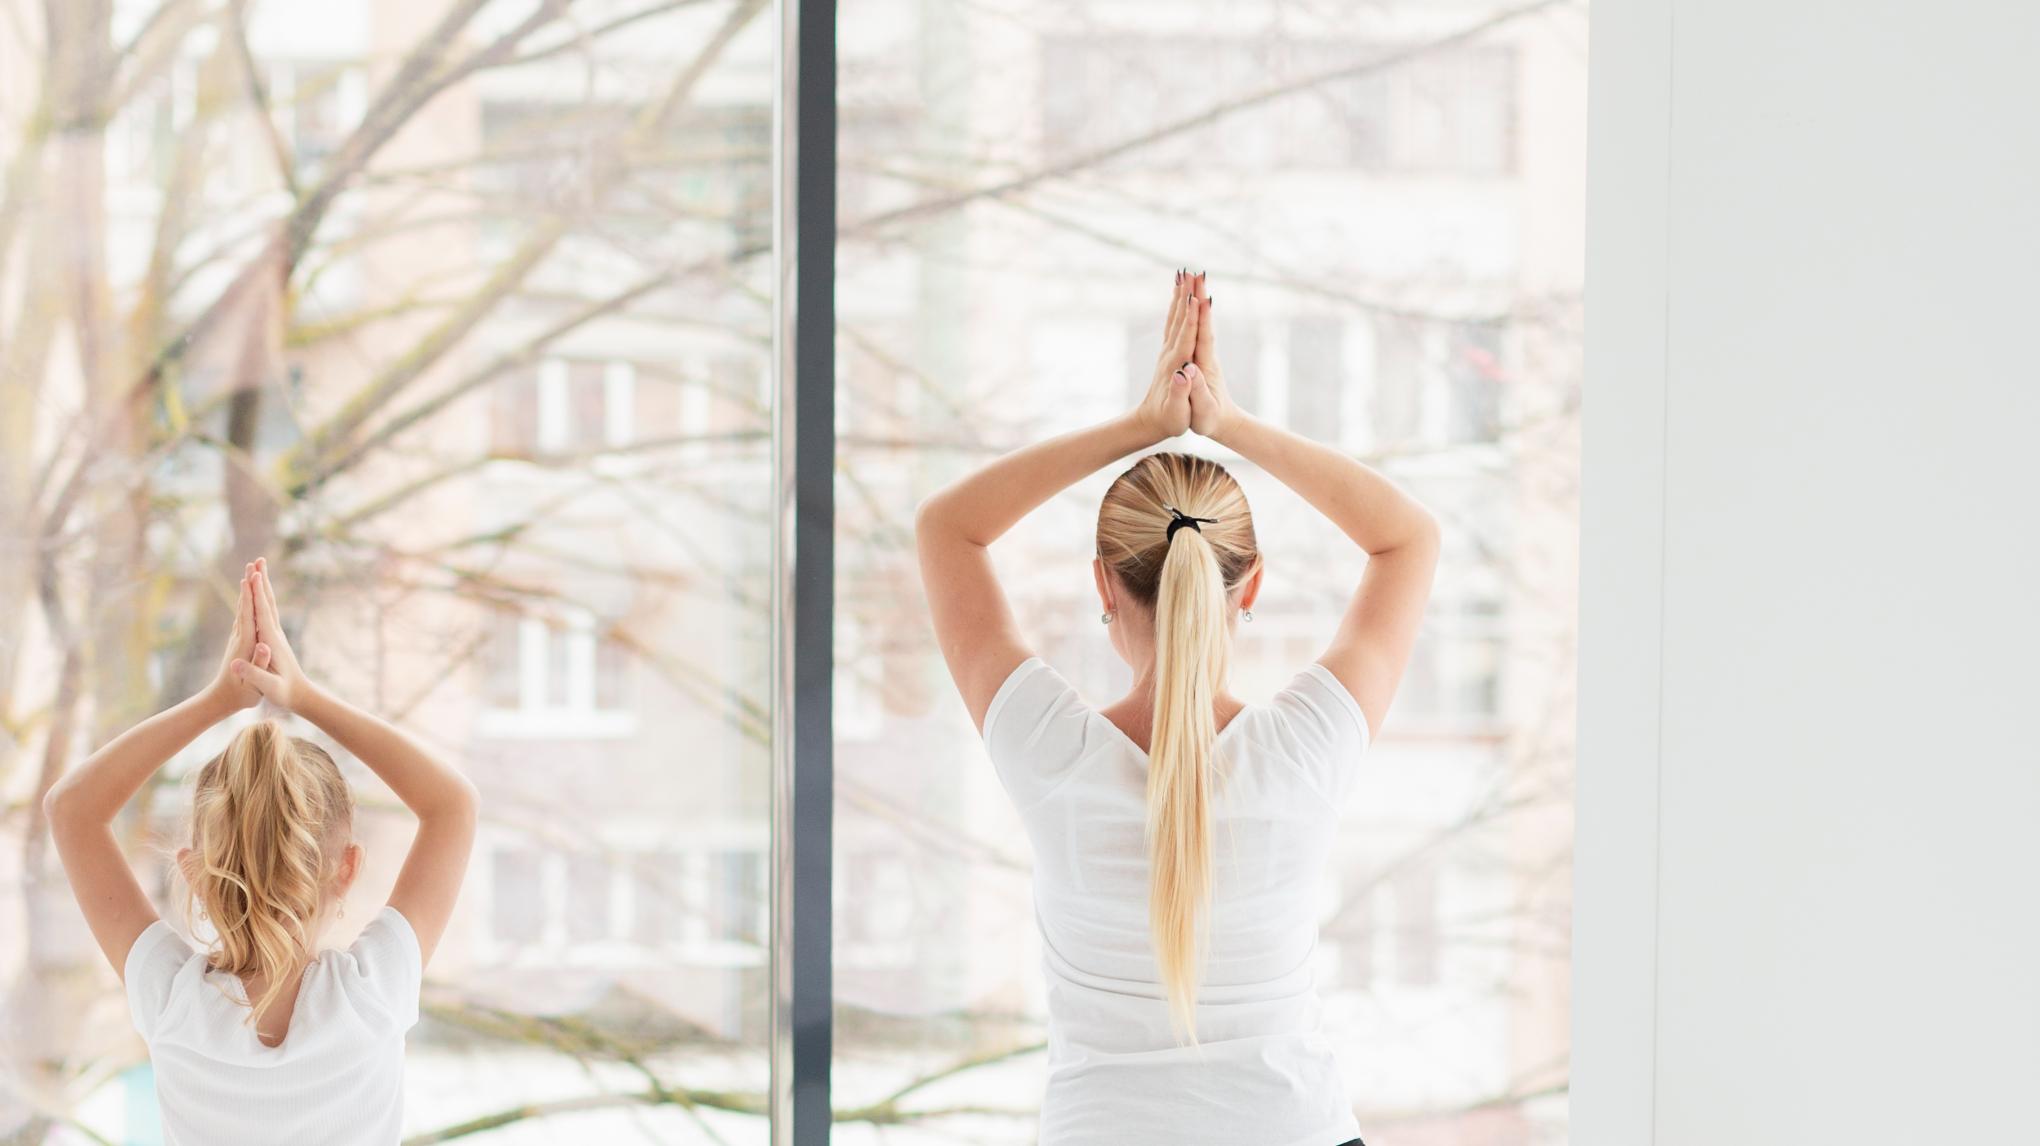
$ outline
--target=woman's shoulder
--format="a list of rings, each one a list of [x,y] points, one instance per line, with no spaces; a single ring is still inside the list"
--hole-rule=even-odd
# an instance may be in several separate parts
[[[1022,812],[1042,802],[1093,758],[1132,750],[1127,738],[1099,709],[1089,704],[1066,678],[1038,657],[1032,657],[1013,670],[988,709],[983,729],[985,748],[1004,786]]]
[[[1310,725],[1343,746],[1363,749],[1372,737],[1366,716],[1358,701],[1340,680],[1322,664],[1312,663],[1300,670],[1268,703],[1266,709],[1284,719]]]
[[[987,708],[983,725],[984,736],[988,744],[993,744],[1002,725],[1031,725],[1048,715],[1073,716],[1092,711],[1069,681],[1048,662],[1039,656],[1030,656],[1013,668],[995,693]]]
[[[1276,757],[1302,772],[1322,795],[1340,803],[1350,787],[1359,758],[1367,752],[1371,736],[1364,713],[1346,688],[1324,667],[1313,663],[1299,672],[1266,702],[1250,706],[1233,719],[1233,726],[1241,726],[1239,738],[1255,746],[1257,755]]]

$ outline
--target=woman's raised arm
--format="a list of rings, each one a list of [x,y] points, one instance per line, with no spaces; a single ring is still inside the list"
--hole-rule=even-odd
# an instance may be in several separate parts
[[[1341,452],[1251,416],[1233,404],[1218,363],[1210,301],[1199,278],[1192,302],[1198,317],[1198,339],[1192,374],[1192,427],[1235,451],[1293,490],[1369,554],[1362,579],[1331,643],[1318,660],[1344,684],[1365,713],[1371,732],[1378,732],[1404,674],[1433,584],[1440,546],[1438,523],[1425,508],[1382,475]]]
[[[1179,272],[1164,330],[1162,349],[1150,388],[1137,408],[1109,421],[1012,452],[934,494],[924,502],[916,516],[916,538],[923,580],[937,638],[949,669],[975,724],[981,729],[988,707],[1001,684],[1031,653],[1019,633],[987,548],[1021,519],[1062,490],[1103,467],[1189,428],[1189,377],[1180,369],[1192,358],[1197,325],[1191,299],[1193,277]]]

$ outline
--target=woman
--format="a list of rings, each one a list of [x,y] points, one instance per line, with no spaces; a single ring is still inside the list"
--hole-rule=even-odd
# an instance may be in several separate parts
[[[1440,538],[1431,515],[1380,475],[1335,451],[1258,420],[1232,403],[1219,365],[1205,276],[1178,274],[1152,385],[1129,414],[1010,454],[930,498],[917,517],[917,545],[936,632],[950,671],[1033,841],[1035,894],[1048,984],[1050,1067],[1039,1136],[1044,1146],[1204,1143],[1310,1146],[1357,1142],[1358,1131],[1330,1043],[1321,1035],[1309,964],[1317,935],[1318,885],[1360,757],[1385,717],[1407,661],[1433,578]],[[995,575],[988,547],[1034,508],[1093,471],[1191,429],[1209,437],[1289,486],[1369,553],[1364,576],[1324,653],[1266,706],[1247,705],[1227,689],[1227,662],[1235,627],[1262,592],[1264,567],[1244,493],[1218,464],[1179,453],[1148,454],[1112,483],[1098,515],[1094,577],[1109,638],[1134,675],[1128,695],[1095,709],[1028,649]]]
[[[418,1016],[420,980],[453,910],[475,834],[476,798],[470,782],[392,727],[334,697],[307,680],[281,628],[265,561],[246,566],[233,627],[218,675],[204,691],[115,738],[52,788],[45,803],[59,855],[95,938],[124,981],[134,1023],[151,1052],[165,1141],[172,1146],[270,1146],[280,1143],[392,1146],[401,1138],[404,1039]],[[352,839],[353,798],[327,751],[264,720],[245,727],[199,773],[193,797],[192,839],[176,860],[212,937],[197,951],[159,918],[114,839],[111,820],[150,776],[208,727],[264,699],[311,722],[370,767],[417,816],[418,829],[388,902],[347,950],[318,949],[360,867],[362,849]]]

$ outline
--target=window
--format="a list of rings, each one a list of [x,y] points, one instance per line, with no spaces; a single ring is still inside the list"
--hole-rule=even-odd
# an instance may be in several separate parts
[[[1323,171],[1370,175],[1444,175],[1490,178],[1506,175],[1514,165],[1515,76],[1513,51],[1493,46],[1422,54],[1410,64],[1365,71],[1365,61],[1392,58],[1410,45],[1396,42],[1302,40],[1267,36],[1238,41],[1162,35],[1092,34],[1068,38],[1052,33],[1041,48],[1040,83],[1043,140],[1051,160],[1063,161],[1114,148],[1151,128],[1156,108],[1190,116],[1229,102],[1250,103],[1245,110],[1114,158],[1109,166],[1131,170],[1177,170],[1218,161],[1231,169]],[[1325,76],[1286,101],[1253,99],[1281,81]]]
[[[1528,886],[1564,859],[1571,710],[1567,679],[1573,535],[1580,251],[1552,257],[1543,237],[1568,232],[1581,209],[1578,175],[1530,146],[1570,155],[1585,121],[1577,40],[1513,26],[1465,41],[1448,35],[1496,11],[1416,4],[1225,6],[1220,20],[1150,5],[914,9],[844,0],[845,72],[839,151],[846,170],[898,181],[907,202],[979,187],[997,190],[955,211],[931,211],[863,230],[846,207],[839,247],[838,338],[862,366],[840,370],[836,672],[837,989],[839,1112],[939,1075],[944,1105],[1026,1110],[1038,1094],[1044,1004],[1024,838],[922,621],[885,621],[873,602],[911,596],[898,580],[916,502],[991,455],[1123,412],[1153,376],[1168,273],[1182,264],[1210,271],[1221,359],[1236,400],[1259,416],[1380,466],[1439,512],[1451,541],[1405,682],[1346,815],[1351,837],[1382,847],[1339,857],[1325,926],[1327,1034],[1369,1071],[1353,1101],[1414,1140],[1490,1140],[1497,1122],[1563,1127],[1563,1111],[1495,1097],[1567,1053],[1565,1025],[1496,985],[1562,973],[1566,954],[1542,942],[1562,889],[1466,908],[1458,857],[1476,855]],[[1238,467],[1270,571],[1254,625],[1242,627],[1231,661],[1235,690],[1263,699],[1324,648],[1365,567],[1364,554],[1253,466]],[[1090,563],[1102,472],[1025,518],[992,549],[1023,633],[1089,700],[1116,699],[1131,681],[1099,626]],[[1029,1142],[1030,1120],[928,1116],[914,1130],[933,1142]],[[912,84],[877,79],[905,43],[928,53]],[[1450,1080],[1430,1068],[1444,1026],[1455,1041]],[[879,1134],[845,1121],[836,1140],[872,1146]],[[1170,442],[1235,462],[1210,441]],[[894,395],[903,379],[914,384],[911,416]],[[1499,813],[1487,800],[1523,791]]]
[[[505,848],[495,852],[493,858],[491,931],[496,942],[510,944],[536,944],[546,939],[548,893],[544,879],[544,857],[538,852]]]
[[[600,737],[626,736],[635,731],[636,723],[630,700],[630,659],[620,640],[591,614],[569,609],[563,619],[500,614],[495,618],[487,669],[491,704],[484,727],[491,735],[536,736],[567,734]]]
[[[290,148],[300,178],[315,179],[323,163],[343,142],[359,121],[366,107],[368,81],[362,68],[345,62],[276,62],[267,69],[268,94],[281,141]]]
[[[71,631],[49,627],[33,592],[6,597],[0,710],[28,715],[0,765],[9,810],[28,807],[45,754],[69,768],[115,727],[192,694],[217,662],[223,571],[266,553],[299,656],[316,680],[401,726],[465,771],[481,792],[485,833],[427,978],[431,1006],[407,1040],[406,1134],[501,1146],[522,1141],[675,1142],[703,1138],[696,1112],[672,1103],[617,1109],[618,1061],[589,1048],[657,1046],[627,1084],[766,1096],[764,934],[775,625],[765,593],[774,559],[769,342],[778,276],[769,253],[777,44],[771,6],[724,0],[685,4],[118,0],[11,7],[0,33],[0,153],[10,165],[0,243],[0,328],[7,346],[6,464],[76,491],[74,508],[0,498],[0,552],[41,536],[56,567],[120,571],[57,587]],[[11,1024],[10,1041],[59,1085],[41,1088],[50,1141],[150,1142],[147,1068],[106,970],[29,815],[0,818],[0,878],[0,993],[48,1004]],[[343,942],[387,893],[411,824],[380,787],[364,784],[356,825],[371,860],[332,938]],[[184,785],[213,740],[170,763],[128,843],[143,887],[168,892],[167,859],[185,842]],[[143,375],[132,432],[82,451],[94,415]],[[712,1137],[735,1146],[764,1143],[766,1118],[719,1110]],[[0,1139],[42,1135],[0,1097]],[[92,662],[72,693],[53,688],[64,663]],[[36,107],[52,91],[86,111]]]
[[[49,12],[113,55],[99,75],[1,40],[0,140],[21,225],[0,242],[0,326],[23,398],[6,453],[42,479],[0,506],[0,544],[70,569],[135,571],[6,595],[0,709],[21,716],[0,783],[30,813],[41,760],[73,765],[111,724],[190,695],[211,668],[223,569],[266,548],[310,671],[457,760],[482,793],[486,824],[408,1045],[407,1136],[515,1142],[766,1142],[772,896],[791,885],[771,848],[778,650],[819,636],[786,632],[769,580],[789,568],[774,437],[789,392],[772,359],[785,275],[772,256],[781,61],[774,6],[738,1],[548,4],[122,1],[21,7],[29,44]],[[917,501],[993,453],[1121,411],[1151,376],[1165,268],[1185,261],[1213,272],[1228,380],[1242,406],[1390,469],[1448,518],[1441,587],[1349,833],[1381,849],[1338,859],[1334,886],[1371,889],[1327,913],[1327,1005],[1348,1017],[1397,992],[1448,1015],[1472,1065],[1448,1078],[1380,1075],[1356,1098],[1441,1141],[1481,1139],[1489,1116],[1564,1132],[1563,1099],[1527,1114],[1506,1084],[1568,1054],[1563,1023],[1486,985],[1563,977],[1567,953],[1521,941],[1526,917],[1563,918],[1568,847],[1571,620],[1580,268],[1547,242],[1581,206],[1561,163],[1583,121],[1577,6],[1461,38],[1493,11],[1415,3],[1288,5],[1250,0],[1199,15],[1156,5],[922,5],[840,0],[836,523],[834,964],[837,1143],[879,1146],[896,1110],[923,1144],[1032,1142],[1045,1031],[1027,846],[930,641],[911,545]],[[43,1073],[47,1122],[79,1140],[139,1141],[147,1075],[96,952],[26,814],[2,818],[0,990],[42,1002],[14,1038]],[[1270,559],[1270,588],[1235,654],[1239,690],[1261,697],[1320,649],[1365,560],[1251,467],[1240,467]],[[1038,649],[1096,699],[1128,684],[1097,623],[1088,551],[1101,475],[1030,516],[996,550],[1019,619]],[[173,760],[124,842],[153,895],[185,830],[176,793],[217,739]],[[370,787],[356,821],[372,862],[341,928],[370,916],[409,825]],[[1427,1033],[1391,1022],[1337,1028],[1348,1049],[1426,1063]],[[79,435],[117,374],[143,421],[99,444]],[[1532,889],[1460,912],[1470,854],[1493,885]],[[90,114],[36,107],[45,92],[79,94]],[[1533,792],[1495,815],[1484,795]]]
[[[713,898],[708,928],[710,936],[718,942],[760,946],[765,942],[767,901],[762,856],[754,851],[722,850],[711,855],[711,882]]]
[[[1502,354],[1502,333],[1497,323],[1458,324],[1449,332],[1449,358],[1445,372],[1450,423],[1447,435],[1456,441],[1487,442],[1497,439],[1502,432],[1502,395],[1506,374]]]
[[[508,376],[498,385],[494,427],[495,447],[502,452],[553,454],[593,451],[630,445],[636,421],[637,367],[631,362],[546,359],[528,373]]]

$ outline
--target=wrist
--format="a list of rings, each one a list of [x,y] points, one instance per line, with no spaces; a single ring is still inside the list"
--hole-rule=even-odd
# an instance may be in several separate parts
[[[339,702],[330,694],[312,682],[300,681],[293,691],[291,707],[296,714],[315,725],[322,725],[323,721]]]
[[[209,723],[216,723],[227,718],[244,707],[233,694],[238,683],[217,679],[187,700],[186,705],[193,714],[204,719]]]
[[[1258,423],[1254,417],[1244,411],[1236,409],[1225,415],[1209,436],[1218,444],[1239,453],[1244,453],[1243,439],[1248,438]]]
[[[1106,424],[1120,456],[1137,452],[1166,440],[1170,435],[1154,424],[1139,409],[1124,414]]]

